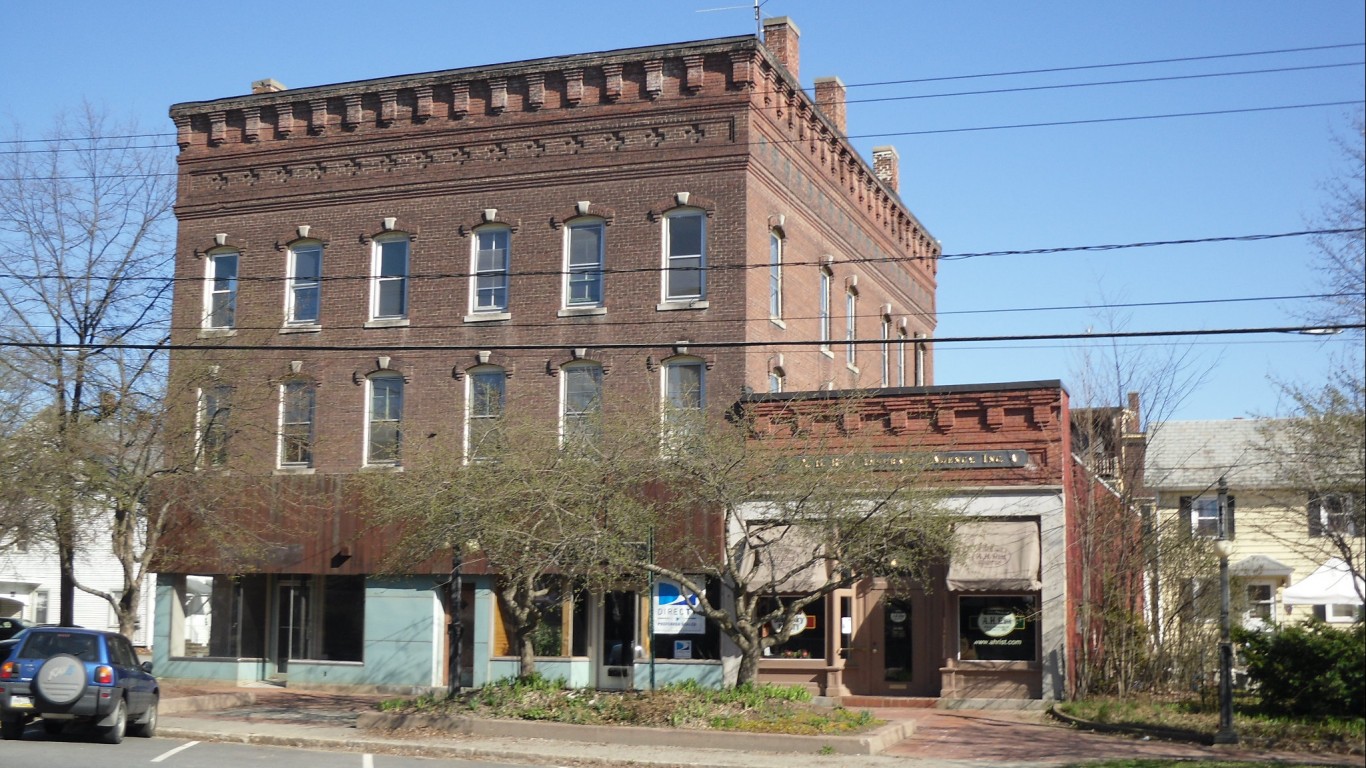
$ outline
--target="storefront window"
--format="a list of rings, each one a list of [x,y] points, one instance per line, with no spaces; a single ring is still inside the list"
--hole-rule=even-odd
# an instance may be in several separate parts
[[[826,645],[825,606],[823,600],[817,600],[807,606],[792,618],[792,635],[787,642],[766,649],[765,656],[772,658],[824,659],[826,655]],[[762,609],[765,613],[775,607],[770,600]],[[772,634],[774,627],[768,627],[767,634]]]
[[[720,641],[718,627],[691,610],[697,599],[690,595],[678,583],[660,578],[656,583],[652,605],[654,612],[654,658],[659,659],[684,660],[691,659],[720,660]],[[706,590],[708,599],[714,605],[719,599],[719,582],[714,579],[707,582]]]
[[[1032,596],[960,596],[959,601],[959,614],[960,660],[1037,661],[1037,616],[1036,599]]]
[[[912,645],[911,638],[912,616],[912,606],[910,601],[889,598],[886,603],[884,615],[884,642],[885,656],[884,660],[885,680],[891,682],[900,682],[912,680]]]

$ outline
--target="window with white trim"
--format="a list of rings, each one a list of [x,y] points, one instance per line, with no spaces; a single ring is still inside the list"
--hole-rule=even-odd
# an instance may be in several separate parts
[[[200,389],[199,400],[198,429],[199,466],[220,467],[226,465],[227,459],[232,388],[223,384]]]
[[[404,381],[400,375],[388,373],[370,375],[367,381],[368,396],[367,411],[365,464],[370,465],[398,465],[401,443],[401,425],[404,396]]]
[[[703,361],[693,358],[681,358],[681,359],[666,361],[664,366],[665,400],[668,407],[675,411],[700,411],[705,405],[705,369]]]
[[[279,467],[284,468],[307,468],[313,465],[315,402],[316,390],[312,382],[300,381],[287,381],[280,386],[281,400],[279,446]]]
[[[565,243],[566,256],[565,297],[565,307],[603,307],[603,280],[605,225],[600,219],[571,224],[566,228]]]
[[[906,329],[902,328],[898,330],[897,349],[897,386],[902,387],[906,386],[906,357],[907,335]]]
[[[770,318],[781,319],[783,315],[782,296],[782,279],[783,239],[777,231],[771,231],[770,236],[769,273],[769,308]]]
[[[1182,496],[1179,500],[1179,511],[1189,519],[1192,533],[1197,536],[1216,538],[1219,534],[1219,509],[1217,496],[1202,496],[1198,497]],[[1235,500],[1231,495],[1226,497],[1226,537],[1231,540],[1235,538],[1234,522]]]
[[[819,276],[818,315],[819,340],[821,344],[821,349],[829,351],[831,337],[831,310],[833,273],[828,269],[821,266]]]
[[[926,354],[927,350],[926,345],[923,341],[917,341],[915,345],[915,357],[914,366],[915,386],[926,386]]]
[[[1337,536],[1353,537],[1361,535],[1366,528],[1366,511],[1363,507],[1362,498],[1355,494],[1316,494],[1310,496],[1308,507],[1308,528],[1310,537]]]
[[[466,456],[468,460],[484,459],[497,453],[502,447],[501,419],[505,409],[506,383],[506,370],[497,366],[479,366],[468,372],[466,440]]]
[[[846,364],[851,367],[856,366],[857,356],[855,341],[856,337],[857,293],[851,289],[846,292]]]
[[[474,236],[471,275],[471,314],[490,313],[504,313],[508,311],[508,290],[510,262],[510,230],[505,227],[483,227],[476,231]]]
[[[881,367],[880,386],[887,387],[890,383],[890,341],[891,319],[884,316],[881,325],[881,341],[880,345],[881,359]]]
[[[298,243],[290,246],[289,253],[286,298],[286,323],[292,325],[314,325],[320,322],[320,294],[323,248],[321,242],[311,241]]]
[[[774,368],[769,372],[768,379],[768,393],[780,393],[784,391],[785,385],[785,374],[782,368]]]
[[[1274,584],[1268,583],[1248,583],[1246,587],[1246,599],[1245,624],[1270,624],[1275,622],[1275,600],[1276,588]]]
[[[204,326],[209,329],[231,329],[235,327],[240,253],[236,251],[226,251],[208,255],[207,261],[207,274],[206,305]]]
[[[706,249],[706,224],[704,212],[692,209],[685,209],[671,212],[665,216],[665,282],[664,301],[686,301],[705,299]]]
[[[374,239],[373,250],[371,311],[371,319],[402,319],[408,316],[408,282],[410,262],[410,238],[406,235],[390,235]]]
[[[567,444],[593,442],[598,435],[600,427],[599,418],[601,412],[603,371],[601,365],[591,362],[567,363],[561,370],[561,396],[562,410],[561,429],[562,441]]]
[[[1325,609],[1324,614],[1324,620],[1330,623],[1350,623],[1358,621],[1361,617],[1363,613],[1363,609],[1361,605],[1348,604],[1328,604]]]

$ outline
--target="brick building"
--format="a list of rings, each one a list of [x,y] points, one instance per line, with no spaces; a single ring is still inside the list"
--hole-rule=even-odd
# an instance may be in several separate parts
[[[358,523],[343,480],[349,473],[402,467],[401,431],[458,432],[471,444],[506,402],[557,418],[566,433],[605,396],[647,397],[682,406],[727,407],[744,393],[897,388],[932,386],[937,243],[898,197],[897,153],[882,146],[869,164],[846,140],[844,85],[836,78],[817,79],[812,98],[799,87],[798,28],[782,17],[765,21],[763,42],[747,36],[575,55],[297,89],[259,80],[248,95],[173,106],[180,153],[172,395],[181,427],[174,461],[195,468],[197,518],[300,522],[287,540],[266,542],[246,567],[222,554],[231,544],[202,529],[179,532],[179,556],[162,564],[157,601],[157,665],[166,676],[241,680],[281,678],[315,684],[440,685],[445,677],[439,563],[415,565],[413,575],[375,575],[386,542]],[[466,679],[478,684],[506,673],[488,576],[470,579]],[[1065,480],[1066,417],[1057,386],[1040,406],[1029,393],[1016,406],[1044,420],[1049,482]],[[602,642],[602,605],[588,605],[585,656],[545,670],[582,684],[601,683],[591,647]],[[1036,695],[1062,678],[1035,661],[1017,690]],[[696,665],[683,675],[714,681],[719,665]],[[989,432],[1004,400],[981,411]],[[1045,603],[1059,583],[1045,576]],[[867,691],[898,691],[868,682]]]

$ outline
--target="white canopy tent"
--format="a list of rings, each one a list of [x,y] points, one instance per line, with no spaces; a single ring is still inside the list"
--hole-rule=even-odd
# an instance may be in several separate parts
[[[1361,593],[1366,590],[1358,591],[1364,583],[1362,577],[1356,577],[1357,584],[1353,585],[1353,577],[1346,563],[1342,559],[1334,558],[1329,560],[1304,579],[1285,589],[1282,596],[1283,602],[1287,605],[1304,605],[1337,604],[1357,605],[1362,603]]]

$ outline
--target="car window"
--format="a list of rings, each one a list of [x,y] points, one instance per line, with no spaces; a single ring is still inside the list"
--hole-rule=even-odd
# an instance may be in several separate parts
[[[137,658],[127,639],[123,637],[111,637],[111,650],[117,654],[116,659],[117,664],[124,667],[132,668],[137,666]]]
[[[98,655],[94,637],[89,635],[54,632],[37,632],[29,635],[19,655],[24,658],[45,659],[58,654],[69,654],[83,661],[90,662],[98,661]]]

